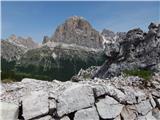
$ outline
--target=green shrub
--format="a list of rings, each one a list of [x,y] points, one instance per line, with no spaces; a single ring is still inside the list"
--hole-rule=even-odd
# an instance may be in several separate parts
[[[123,73],[128,76],[137,76],[144,79],[145,80],[150,80],[151,76],[152,76],[153,72],[149,70],[135,69],[133,70],[125,70]]]

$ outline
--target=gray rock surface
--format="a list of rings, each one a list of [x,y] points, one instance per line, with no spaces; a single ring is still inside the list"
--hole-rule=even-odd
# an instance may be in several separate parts
[[[159,67],[160,59],[159,53],[160,49],[160,43],[159,30],[160,32],[159,24],[151,23],[148,28],[149,28],[149,32],[145,33],[139,28],[128,31],[124,38],[119,40],[117,40],[114,42],[109,42],[105,44],[105,53],[108,58],[107,57],[106,61],[101,67],[93,76],[93,78],[96,77],[104,78],[108,77],[112,77],[120,75],[124,70],[144,69],[145,69],[158,72],[160,69]]]
[[[27,120],[28,119],[30,119],[45,115],[46,114],[49,112],[48,103],[48,94],[46,92],[40,91],[34,91],[32,92],[27,95],[23,97],[22,98],[23,114],[22,116]]]
[[[106,119],[112,119],[117,117],[120,113],[122,111],[123,105],[119,104],[116,100],[111,97],[107,96],[105,96],[105,99],[100,99],[96,104],[98,112],[101,118]]]
[[[74,85],[76,86],[72,86],[64,91],[58,98],[57,111],[58,116],[60,116],[60,117],[64,115],[65,114],[66,114],[79,110],[83,108],[85,108],[89,107],[93,105],[95,101],[93,91],[91,87],[83,85]]]
[[[4,102],[0,102],[0,113],[1,111],[0,115],[1,113],[0,118],[2,120],[17,120],[18,119],[19,107],[18,105],[11,103]]]
[[[99,117],[97,111],[95,107],[93,107],[89,108],[80,110],[75,113],[74,120],[99,120]]]
[[[74,44],[82,46],[85,46],[91,48],[95,48],[102,49],[103,47],[103,39],[99,33],[99,32],[92,28],[92,27],[88,21],[81,17],[75,16],[72,17],[66,20],[63,24],[59,25],[54,34],[51,38],[51,41],[56,42],[63,42],[69,44]]]

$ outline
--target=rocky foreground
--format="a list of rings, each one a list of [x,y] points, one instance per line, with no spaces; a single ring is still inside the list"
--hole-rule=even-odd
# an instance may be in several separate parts
[[[51,82],[32,79],[26,78],[19,82],[4,84],[2,83],[1,99],[2,111],[3,112],[2,117],[3,120],[18,120],[16,119],[25,120],[87,120],[160,120],[160,74],[155,74],[150,81],[146,81],[138,77],[129,77],[121,76],[106,80],[97,78],[93,79],[82,80],[78,82],[66,81],[68,82],[62,82],[55,80]]]

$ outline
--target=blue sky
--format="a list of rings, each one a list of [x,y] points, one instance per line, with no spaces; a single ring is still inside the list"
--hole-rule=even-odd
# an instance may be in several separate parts
[[[38,1],[40,2],[27,1],[11,2],[2,2],[1,6],[2,14],[2,36],[3,40],[12,34],[16,34],[18,36],[23,36],[25,37],[30,36],[38,42],[42,41],[44,35],[52,36],[55,30],[58,25],[64,22],[64,20],[71,16],[77,15],[78,16],[82,16],[88,20],[96,30],[101,31],[105,28],[117,32],[123,31],[127,31],[130,29],[139,27],[145,31],[147,31],[149,23],[153,21],[154,22],[160,22],[160,2],[133,2],[126,1],[124,2],[114,2],[116,1],[108,2],[85,2],[87,1],[81,2],[74,1],[70,2],[53,2],[55,1],[46,2]]]

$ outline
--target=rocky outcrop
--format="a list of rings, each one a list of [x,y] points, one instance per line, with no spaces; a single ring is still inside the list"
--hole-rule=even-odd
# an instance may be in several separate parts
[[[0,97],[2,105],[11,104],[15,104],[15,106],[19,106],[18,110],[9,107],[7,110],[3,110],[3,114],[5,115],[11,110],[14,115],[8,116],[12,119],[16,119],[18,118],[27,120],[29,119],[36,120],[91,120],[110,119],[117,120],[140,120],[144,119],[151,120],[159,120],[160,116],[160,101],[159,103],[160,95],[160,74],[155,74],[149,82],[146,85],[144,80],[138,77],[127,77],[123,76],[115,77],[111,79],[105,80],[97,78],[93,80],[88,79],[77,82],[73,82],[69,81],[65,82],[62,82],[55,80],[51,82],[25,78],[20,82],[9,83],[7,84],[2,83],[1,97]]]
[[[159,71],[160,69],[159,65],[160,63],[160,55],[159,57],[160,51],[160,39],[159,34],[160,28],[160,24],[157,24],[151,23],[148,28],[150,28],[149,29],[148,33],[144,33],[141,29],[135,29],[128,31],[124,39],[116,40],[116,42],[111,42],[106,44],[105,51],[105,53],[107,57],[106,61],[102,66],[93,76],[94,77],[99,77],[103,78],[110,77],[117,75],[119,75],[125,70],[143,69],[148,70],[155,71]]]
[[[119,32],[115,33],[112,31],[107,29],[103,29],[102,33],[101,34],[103,38],[104,42],[103,40],[103,43],[105,45],[109,43],[112,43],[119,42],[123,40],[125,38],[126,34],[125,32]]]
[[[92,27],[88,21],[81,17],[75,16],[73,16],[65,21],[62,25],[58,26],[58,27],[55,32],[53,36],[51,37],[51,41],[56,42],[60,42],[70,44],[74,44],[87,47],[92,48],[102,49],[103,45],[103,39],[99,33],[99,32],[92,28]]]

